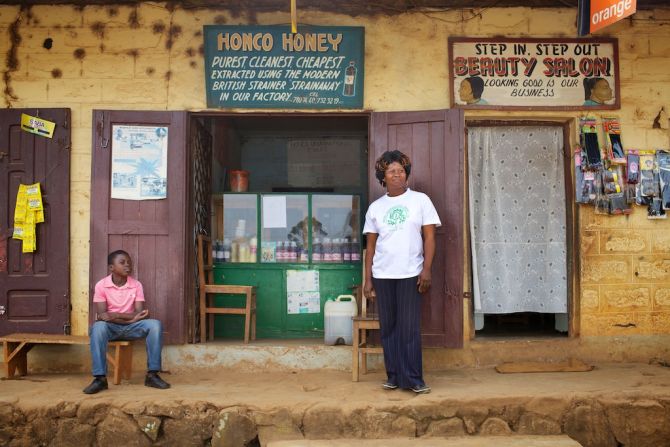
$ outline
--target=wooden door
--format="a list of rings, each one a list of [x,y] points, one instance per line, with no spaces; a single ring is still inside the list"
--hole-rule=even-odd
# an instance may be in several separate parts
[[[463,274],[464,258],[463,247],[464,121],[462,111],[454,109],[430,111],[373,113],[371,123],[369,161],[369,170],[374,170],[375,161],[384,151],[397,149],[407,154],[413,162],[409,182],[411,188],[427,194],[434,203],[443,225],[436,230],[437,249],[433,265],[433,285],[422,301],[422,341],[425,346],[436,346],[459,348],[463,346]],[[386,192],[371,172],[369,176],[369,197],[371,202]]]
[[[69,280],[69,199],[70,177],[70,109],[6,109],[0,111],[0,335],[16,332],[35,332],[61,334],[69,332],[70,299]],[[30,184],[40,182],[44,208],[45,222],[36,225],[37,249],[34,253],[22,253],[21,241],[12,239],[17,191],[20,184]],[[53,138],[49,138],[28,133],[21,129],[21,113],[43,118],[56,124]]]
[[[186,202],[186,182],[189,172],[186,154],[186,112],[93,111],[94,136],[93,141],[91,207],[90,301],[91,306],[90,319],[94,317],[92,302],[93,290],[97,281],[108,274],[107,253],[121,248],[130,254],[134,262],[133,276],[143,284],[148,309],[152,318],[162,320],[165,343],[184,343],[186,339],[186,287],[187,261],[185,224],[187,219]],[[131,200],[111,199],[111,179],[112,133],[113,127],[123,125],[154,126],[164,126],[168,128],[167,183],[167,198],[152,200]]]

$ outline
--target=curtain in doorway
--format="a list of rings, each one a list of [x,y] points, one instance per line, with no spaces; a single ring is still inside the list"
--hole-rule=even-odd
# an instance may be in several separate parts
[[[563,160],[563,127],[543,126],[520,126],[516,127],[471,127],[468,137],[470,224],[472,247],[475,311],[479,313],[498,314],[521,312],[567,313],[566,242],[566,219]]]

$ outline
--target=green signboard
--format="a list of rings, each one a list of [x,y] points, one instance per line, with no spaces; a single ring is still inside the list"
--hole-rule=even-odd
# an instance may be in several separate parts
[[[351,109],[363,107],[364,42],[364,27],[298,26],[298,33],[291,33],[290,25],[258,26],[239,26],[205,25],[204,30],[205,65],[207,106],[211,108],[290,108]]]

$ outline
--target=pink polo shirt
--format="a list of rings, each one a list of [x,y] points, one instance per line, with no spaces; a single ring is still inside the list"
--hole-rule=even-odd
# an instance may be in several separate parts
[[[126,283],[120,288],[113,283],[111,274],[96,283],[93,302],[103,302],[107,303],[107,311],[118,313],[134,313],[134,301],[145,301],[142,284],[128,275]]]

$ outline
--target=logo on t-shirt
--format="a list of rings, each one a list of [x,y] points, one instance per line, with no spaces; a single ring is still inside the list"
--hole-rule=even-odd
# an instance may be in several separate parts
[[[383,222],[395,230],[403,224],[407,220],[409,215],[409,211],[407,207],[401,205],[395,206],[389,209],[384,216]]]

